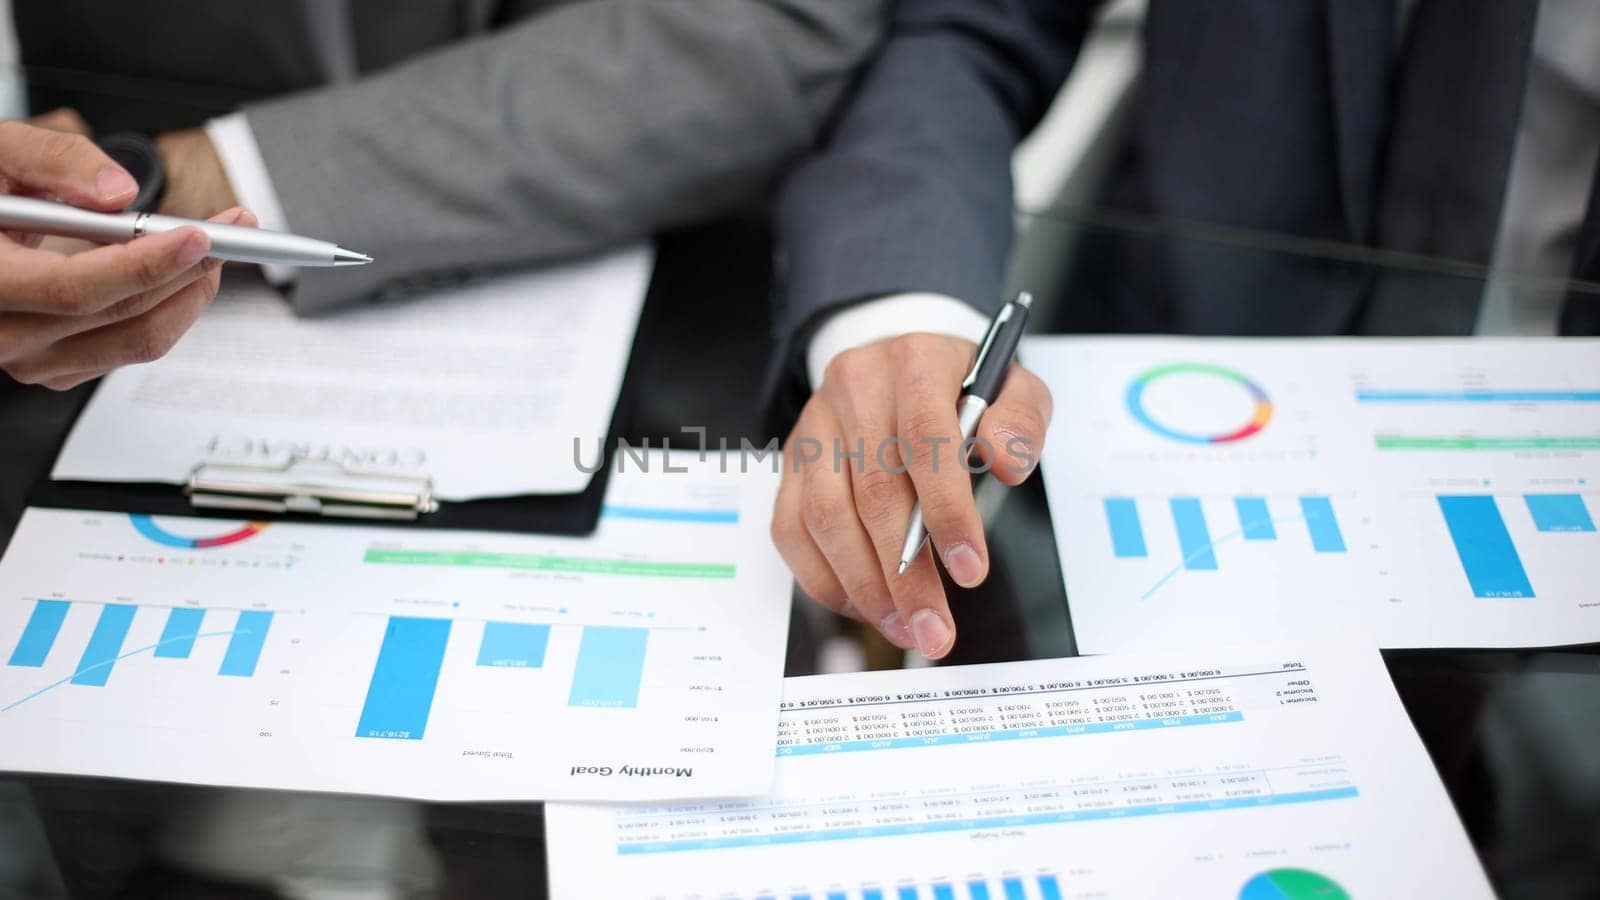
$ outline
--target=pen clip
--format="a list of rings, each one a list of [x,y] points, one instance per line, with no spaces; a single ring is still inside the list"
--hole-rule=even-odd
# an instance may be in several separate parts
[[[984,339],[978,350],[971,368],[961,384],[961,389],[964,393],[974,385],[981,369],[1001,328],[1013,315],[1013,305],[1008,302],[991,322]]]

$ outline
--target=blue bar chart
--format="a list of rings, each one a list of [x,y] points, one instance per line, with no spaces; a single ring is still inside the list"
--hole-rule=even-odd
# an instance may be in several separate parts
[[[649,628],[587,625],[555,626],[550,624],[486,621],[472,663],[479,668],[515,670],[544,670],[553,631],[559,627],[578,631],[578,646],[567,704],[572,707],[629,709],[636,708],[643,683],[650,632]],[[423,740],[445,665],[454,623],[452,619],[389,616],[368,687],[356,731],[356,737],[398,740]]]
[[[96,688],[106,688],[126,660],[144,658],[161,661],[161,665],[192,659],[198,639],[229,638],[218,675],[247,678],[254,675],[267,640],[274,613],[263,610],[234,611],[185,606],[171,607],[40,598],[33,601],[27,623],[7,659],[8,667],[43,669],[62,667],[75,660],[68,675],[4,706],[0,711],[9,710],[66,685]],[[79,653],[58,646],[69,615],[93,616],[94,623]],[[158,638],[152,639],[151,625],[142,626],[144,638],[131,642],[129,637],[143,616],[164,616]],[[217,613],[238,616],[232,627],[219,624],[210,633],[201,629]]]
[[[1489,494],[1439,495],[1437,501],[1453,545],[1475,597],[1483,599],[1519,599],[1536,597],[1535,590],[1496,497]],[[1525,500],[1538,533],[1593,530],[1587,510],[1576,495],[1526,495]],[[1567,497],[1578,499],[1576,507]],[[1590,528],[1580,527],[1586,521]]]
[[[1279,542],[1281,523],[1302,522],[1312,550],[1318,554],[1346,554],[1346,540],[1330,496],[1308,495],[1281,499],[1280,515],[1275,515],[1267,497],[1243,494],[1228,499],[1232,514],[1223,520],[1219,509],[1212,506],[1208,520],[1208,501],[1190,495],[1166,498],[1165,505],[1177,544],[1176,569],[1191,571],[1217,571],[1220,567],[1217,548],[1236,540],[1247,542]],[[1149,559],[1150,545],[1137,499],[1129,497],[1107,497],[1101,501],[1114,559]],[[1549,513],[1551,522],[1578,523],[1577,515],[1567,506]],[[1291,501],[1295,505],[1292,512],[1285,508]]]
[[[783,894],[761,893],[753,895],[756,900],[867,900],[980,900],[1063,900],[1062,884],[1056,875],[1049,873],[1030,876],[1006,876],[998,878],[969,878],[958,880],[938,880],[917,884],[900,884],[889,887],[867,886],[854,889],[831,888],[820,892],[805,890],[793,891]]]

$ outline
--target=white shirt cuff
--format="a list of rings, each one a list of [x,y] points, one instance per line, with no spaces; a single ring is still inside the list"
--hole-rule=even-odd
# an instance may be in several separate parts
[[[290,230],[279,198],[246,115],[241,112],[208,121],[205,128],[236,196],[242,205],[254,213],[262,229],[285,232]],[[261,268],[266,281],[277,286],[285,286],[296,281],[297,273],[293,266],[265,265]]]
[[[814,334],[806,350],[807,371],[813,388],[820,386],[827,366],[839,353],[883,339],[913,333],[929,333],[964,338],[976,344],[982,341],[991,322],[968,303],[944,295],[927,293],[906,293],[862,302],[833,314]]]

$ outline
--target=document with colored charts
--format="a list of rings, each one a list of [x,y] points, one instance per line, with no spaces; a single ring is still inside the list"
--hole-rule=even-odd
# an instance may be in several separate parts
[[[1383,897],[1491,898],[1491,888],[1374,649],[1316,645],[1271,646],[796,678],[785,681],[775,788],[764,798],[656,806],[549,806],[547,820],[552,897],[558,900],[1038,900],[1193,897],[1220,900],[1340,900]]]
[[[0,566],[0,769],[453,801],[570,799],[631,800],[762,793],[770,786],[791,591],[791,578],[766,536],[777,480],[770,457],[742,473],[739,458],[674,454],[671,471],[657,452],[642,473],[632,454],[612,476],[598,532],[584,539],[292,523],[249,523],[41,509],[28,510]]]
[[[1082,338],[1048,337],[1026,344],[1023,358],[1053,389],[1056,413],[1042,458],[1044,474],[1078,647],[1096,653],[1337,632],[1374,638],[1384,648],[1529,647],[1600,641],[1600,340]]]

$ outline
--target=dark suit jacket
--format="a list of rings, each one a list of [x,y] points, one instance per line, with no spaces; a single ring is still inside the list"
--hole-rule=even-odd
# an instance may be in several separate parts
[[[1146,51],[1131,137],[1105,190],[1104,204],[1124,210],[1318,240],[1355,243],[1487,262],[1507,170],[1533,17],[1531,0],[1462,0],[1439,11],[1469,18],[1467,53],[1479,56],[1424,102],[1424,126],[1459,138],[1437,157],[1388,163],[1397,97],[1437,87],[1420,76],[1407,83],[1395,52],[1395,0],[1152,0],[1146,24]],[[1065,0],[901,0],[888,42],[824,151],[795,173],[781,197],[779,231],[786,258],[781,330],[804,334],[829,306],[901,291],[935,291],[990,310],[998,304],[1014,221],[1009,163],[1015,144],[1042,116],[1070,69],[1096,3]],[[1470,329],[1476,308],[1433,316],[1452,299],[1420,297],[1403,284],[1386,293],[1351,268],[1318,264],[1256,266],[1155,238],[1095,248],[1116,257],[1092,260],[1109,277],[1067,299],[1071,329],[1192,333],[1287,334]],[[1439,207],[1383,203],[1417,179],[1385,169],[1426,168],[1447,200],[1457,178],[1483,179],[1476,195],[1494,197],[1491,207],[1464,217]],[[1482,94],[1504,89],[1500,121],[1476,120]],[[1428,315],[1412,318],[1382,314],[1375,298],[1392,300]],[[1463,280],[1461,294],[1479,289]]]

